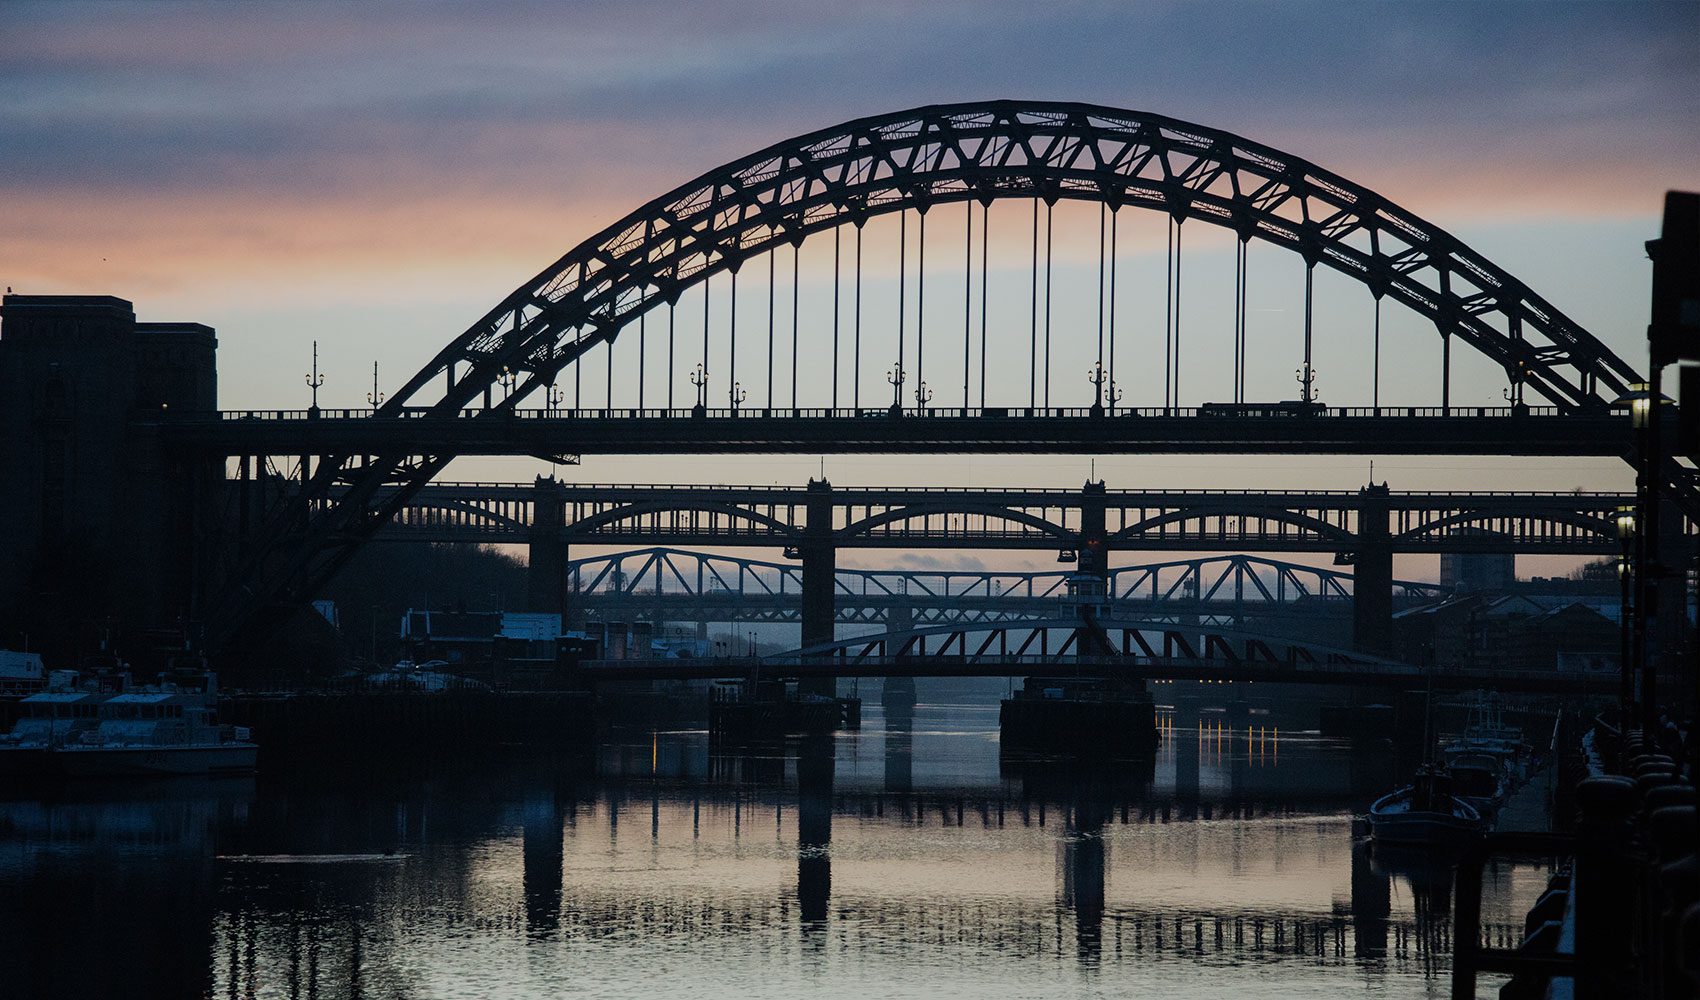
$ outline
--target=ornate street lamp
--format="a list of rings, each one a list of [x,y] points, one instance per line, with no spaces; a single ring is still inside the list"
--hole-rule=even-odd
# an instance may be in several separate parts
[[[318,400],[318,391],[324,382],[324,376],[319,370],[318,359],[317,342],[315,339],[312,343],[312,368],[311,373],[305,376],[306,383],[311,389],[311,403],[309,411],[309,416],[317,416],[319,411]]]
[[[695,387],[696,399],[693,408],[693,415],[702,416],[706,411],[707,388],[709,381],[709,376],[704,364],[700,362],[689,375],[689,381]]]
[[[379,362],[373,361],[373,384],[372,389],[367,395],[367,400],[375,411],[382,404],[385,398],[384,394],[379,389]]]
[[[1301,401],[1306,404],[1312,403],[1315,398],[1315,385],[1318,375],[1317,370],[1308,362],[1295,370],[1295,379],[1301,386]]]

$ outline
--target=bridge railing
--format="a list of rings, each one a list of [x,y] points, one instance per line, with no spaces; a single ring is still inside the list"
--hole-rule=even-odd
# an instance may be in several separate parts
[[[1079,488],[1053,487],[897,486],[859,485],[835,487],[832,494],[835,503],[860,502],[869,494],[881,494],[1008,497],[1053,496],[1076,501],[1083,495]],[[1194,497],[1243,497],[1310,502],[1318,498],[1350,498],[1355,502],[1360,495],[1358,490],[1279,490],[1200,488],[1165,490],[1109,490],[1103,496],[1112,504],[1144,500],[1176,503]],[[1620,491],[1452,490],[1444,491],[1391,491],[1387,501],[1394,505],[1442,506],[1459,498],[1489,498],[1519,501],[1534,498],[1597,500],[1614,503],[1626,502],[1634,497]],[[564,482],[558,487],[567,493],[586,492],[601,494],[630,492],[783,494],[797,496],[799,504],[809,495],[806,487],[764,484],[656,484]],[[518,491],[529,494],[537,488],[531,483],[504,482],[436,481],[425,487],[425,494],[463,491],[497,493]]]
[[[903,418],[914,419],[1030,419],[1085,418],[1114,419],[1198,417],[1220,420],[1251,420],[1285,422],[1337,418],[1510,418],[1563,416],[1563,411],[1557,406],[1438,406],[1326,407],[1302,414],[1275,407],[1246,407],[1226,411],[1231,404],[1216,406],[1132,407],[995,407],[811,408],[720,407],[707,409],[600,407],[517,409],[500,414],[504,418],[525,420],[742,419],[821,419],[864,420]],[[347,408],[217,410],[218,419],[229,421],[423,419],[441,416],[428,407],[411,407],[379,411],[370,407]],[[489,417],[492,412],[481,407],[459,410],[458,417]],[[179,418],[191,419],[204,414],[180,413]]]

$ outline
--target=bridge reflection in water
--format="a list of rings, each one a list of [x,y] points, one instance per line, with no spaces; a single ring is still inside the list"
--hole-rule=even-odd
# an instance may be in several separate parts
[[[0,874],[9,898],[86,897],[63,940],[45,932],[0,945],[14,952],[30,941],[40,963],[61,959],[75,977],[74,940],[120,939],[201,954],[200,979],[216,996],[525,995],[570,988],[614,997],[652,993],[666,981],[696,983],[704,995],[766,995],[854,977],[874,992],[929,994],[974,988],[1062,994],[1076,986],[1057,964],[1094,976],[1114,965],[1130,982],[1188,996],[1218,995],[1238,977],[1273,973],[1332,992],[1419,993],[1444,973],[1449,950],[1445,880],[1386,872],[1353,843],[1349,814],[1389,781],[1385,752],[1355,753],[1343,745],[1191,715],[1168,716],[1159,753],[1143,765],[1088,767],[1060,761],[998,761],[994,706],[922,706],[909,718],[871,713],[864,733],[783,748],[711,755],[705,733],[636,733],[601,748],[594,762],[517,758],[400,764],[246,784],[203,806],[194,792],[162,787],[157,799],[85,803],[0,801]],[[1489,896],[1490,934],[1505,935],[1538,885],[1509,873]],[[57,881],[50,859],[65,849],[98,855],[81,884]],[[102,893],[115,872],[120,884],[156,883],[133,898]],[[162,918],[160,900],[207,900]],[[95,991],[126,981],[106,966]]]

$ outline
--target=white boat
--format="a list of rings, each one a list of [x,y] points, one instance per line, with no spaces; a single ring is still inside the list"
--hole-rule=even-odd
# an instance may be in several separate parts
[[[68,740],[79,739],[98,725],[98,706],[111,697],[110,693],[86,690],[47,690],[22,698],[19,703],[21,714],[8,734],[0,734],[0,776],[24,776],[45,774],[50,770],[49,750]]]
[[[1452,792],[1450,776],[1439,768],[1426,764],[1419,769],[1412,784],[1384,796],[1373,804],[1368,817],[1371,835],[1375,842],[1405,846],[1443,847],[1459,844],[1480,832],[1484,826],[1482,814],[1474,805]]]
[[[251,773],[256,766],[258,749],[247,728],[215,725],[213,694],[168,686],[132,691],[110,697],[98,706],[98,724],[50,747],[51,767],[64,775],[210,775]]]

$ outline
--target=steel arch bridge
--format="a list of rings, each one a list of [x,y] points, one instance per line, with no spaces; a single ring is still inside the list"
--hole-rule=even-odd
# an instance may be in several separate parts
[[[1070,549],[1079,547],[1084,508],[1095,503],[1105,508],[1105,541],[1112,549],[1134,551],[1265,551],[1354,552],[1381,507],[1387,520],[1386,544],[1399,553],[1488,552],[1600,555],[1618,551],[1614,511],[1635,499],[1630,493],[1424,492],[1169,490],[962,489],[833,486],[829,543],[840,548]],[[422,488],[377,537],[442,542],[525,543],[546,535],[570,544],[795,546],[808,542],[809,504],[819,491],[787,486],[704,486],[560,483],[545,479],[532,484],[438,482]],[[1691,535],[1694,527],[1684,519],[1683,535]]]
[[[313,438],[317,410],[282,431],[316,444],[296,450],[268,445],[268,454],[300,454],[303,495],[268,512],[251,536],[210,619],[215,646],[266,606],[292,605],[307,597],[479,434],[512,442],[521,403],[540,394],[551,407],[558,375],[635,326],[641,341],[646,316],[718,273],[736,274],[749,261],[849,224],[857,231],[875,215],[918,213],[923,232],[928,211],[944,204],[1033,199],[1036,255],[1038,206],[1068,199],[1095,202],[1112,224],[1123,206],[1155,210],[1168,217],[1174,243],[1185,220],[1226,228],[1239,238],[1236,278],[1243,278],[1246,244],[1254,239],[1297,252],[1306,263],[1305,397],[1286,416],[1315,413],[1310,376],[1310,274],[1320,264],[1365,285],[1376,303],[1389,298],[1436,324],[1446,371],[1455,337],[1505,372],[1511,419],[1527,414],[1526,391],[1550,404],[1555,415],[1601,419],[1637,375],[1605,346],[1514,277],[1436,226],[1365,188],[1301,159],[1229,133],[1152,114],[1078,104],[993,102],[929,107],[859,120],[783,142],[721,167],[653,200],[574,248],[508,296],[450,343],[365,420],[361,434]],[[916,409],[927,410],[921,330],[907,349],[900,319],[892,409],[900,412],[911,348]],[[1101,321],[1092,406],[1075,417],[1116,409],[1114,318],[1106,357]],[[1235,398],[1227,417],[1252,416],[1244,388],[1244,281],[1237,291]],[[1411,414],[1412,431],[1430,452],[1465,446],[1479,428],[1436,433]],[[1165,359],[1165,415],[1179,404],[1179,365]],[[706,317],[697,411],[706,412],[710,374]],[[1071,425],[1054,447],[1097,440],[1102,432]],[[1559,448],[1549,431],[1522,428],[1529,448]],[[733,361],[724,381],[733,417],[741,403]],[[1262,421],[1279,448],[1291,423]],[[456,430],[393,434],[448,419]],[[1069,416],[1049,409],[1049,305],[1047,301],[1046,416]],[[786,438],[779,445],[813,451],[818,439]],[[225,442],[226,454],[260,454]],[[1164,341],[1178,343],[1179,316]],[[997,441],[964,444],[996,451]],[[982,407],[986,367],[982,334]]]
[[[572,560],[567,565],[571,606],[593,616],[644,615],[677,620],[800,622],[804,579],[799,565],[655,546]],[[1350,612],[1353,576],[1331,569],[1237,554],[1182,560],[1168,560],[1111,568],[1103,601],[1118,612],[1134,610],[1153,618],[1191,616],[1207,621],[1238,619],[1247,614],[1297,613],[1310,606]],[[1018,572],[897,570],[837,568],[834,575],[835,617],[839,624],[865,624],[903,618],[922,624],[1005,621],[1051,616],[1071,599],[1076,574],[1065,571]],[[1433,599],[1445,592],[1435,583],[1394,581],[1394,601]]]

